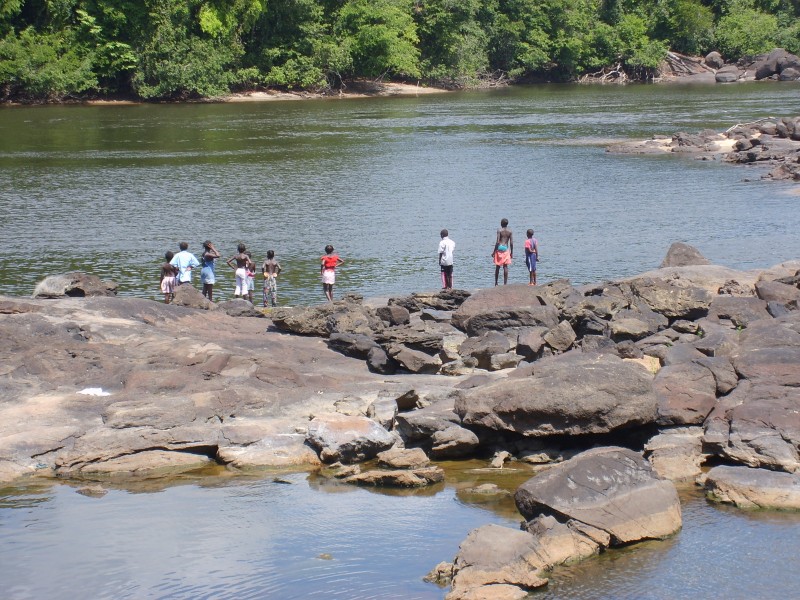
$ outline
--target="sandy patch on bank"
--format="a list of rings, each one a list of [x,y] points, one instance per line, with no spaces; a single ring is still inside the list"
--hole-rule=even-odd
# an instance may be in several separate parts
[[[344,88],[336,92],[324,93],[314,93],[303,91],[293,92],[273,91],[275,90],[245,92],[219,98],[225,102],[253,102],[290,100],[360,98],[373,97],[416,96],[443,93],[450,91],[442,88],[428,87],[411,84],[387,82],[383,83],[371,82],[351,82]]]

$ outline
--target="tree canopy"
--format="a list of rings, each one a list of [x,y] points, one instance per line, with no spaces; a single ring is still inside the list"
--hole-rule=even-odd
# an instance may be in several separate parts
[[[268,87],[320,90],[337,87],[350,78],[411,80],[440,85],[473,86],[499,78],[514,80],[565,81],[605,66],[620,65],[635,78],[648,78],[670,50],[698,55],[715,49],[731,60],[781,47],[800,53],[800,4],[795,0],[0,0],[0,99],[57,100],[73,97],[121,95],[151,99],[177,99],[220,96],[241,89]]]

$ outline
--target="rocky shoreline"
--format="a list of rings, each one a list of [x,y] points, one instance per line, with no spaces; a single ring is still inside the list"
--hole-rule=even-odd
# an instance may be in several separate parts
[[[760,178],[778,181],[800,181],[800,116],[779,118],[769,117],[750,123],[736,125],[723,132],[708,130],[695,133],[677,132],[670,136],[654,136],[648,140],[621,142],[607,147],[606,152],[620,154],[657,154],[670,153],[686,155],[699,160],[721,160],[729,163],[757,167],[764,171]]]
[[[314,469],[347,485],[421,487],[444,480],[437,460],[479,457],[498,470],[513,462],[540,473],[518,488],[515,499],[524,523],[521,531],[488,525],[470,533],[453,562],[440,564],[428,577],[453,586],[448,598],[520,597],[547,582],[543,575],[557,565],[640,540],[670,536],[682,526],[675,481],[703,484],[710,499],[744,507],[800,509],[800,260],[792,260],[765,270],[739,271],[711,264],[693,248],[676,242],[658,269],[623,280],[576,287],[565,279],[538,286],[511,285],[475,291],[420,293],[373,304],[352,296],[330,305],[277,309],[266,316],[242,300],[211,305],[193,288],[183,285],[174,305],[115,296],[115,285],[78,274],[47,279],[37,289],[38,298],[0,298],[0,329],[3,335],[0,413],[0,482],[33,476],[99,481],[122,477],[154,477],[217,462],[235,469],[266,468]]]

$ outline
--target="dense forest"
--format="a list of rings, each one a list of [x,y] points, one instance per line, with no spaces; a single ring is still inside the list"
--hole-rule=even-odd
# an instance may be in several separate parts
[[[727,60],[765,52],[777,46],[800,53],[800,3],[796,0],[0,0],[0,99],[36,101],[105,96],[130,96],[148,99],[180,99],[222,96],[232,91],[265,88],[324,90],[338,88],[353,78],[388,79],[455,87],[481,86],[496,81],[567,81],[610,65],[619,65],[634,79],[648,79],[669,50],[691,54],[718,50]]]

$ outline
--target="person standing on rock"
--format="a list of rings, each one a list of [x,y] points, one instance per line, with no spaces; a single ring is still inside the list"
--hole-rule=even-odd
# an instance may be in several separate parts
[[[508,227],[508,219],[503,218],[501,221],[501,228],[497,230],[496,240],[492,254],[493,261],[495,265],[495,286],[498,286],[499,272],[501,267],[503,268],[504,280],[504,285],[508,284],[508,267],[511,265],[513,257],[513,237],[512,232]]]
[[[328,301],[333,303],[333,289],[335,282],[335,268],[345,263],[338,255],[334,254],[334,247],[328,244],[325,248],[326,254],[321,257],[321,274],[323,290]]]
[[[266,259],[262,265],[262,271],[264,280],[263,289],[263,306],[267,307],[268,305],[273,307],[277,306],[277,276],[281,273],[282,269],[279,263],[275,258],[275,254],[274,250],[268,250]]]
[[[180,251],[171,259],[170,264],[178,268],[178,274],[176,284],[181,285],[184,283],[191,283],[192,279],[192,269],[201,265],[194,255],[188,251],[188,242],[180,242],[179,247]]]
[[[165,261],[161,267],[161,274],[160,287],[161,291],[164,295],[164,303],[169,304],[174,297],[176,282],[176,276],[179,270],[171,264],[174,254],[171,250],[165,253]]]
[[[452,289],[453,285],[453,270],[455,242],[449,238],[449,234],[447,229],[442,229],[440,233],[441,239],[438,250],[439,263],[441,271],[442,283],[442,289]]]
[[[526,263],[529,273],[529,285],[537,285],[537,277],[536,273],[538,258],[538,243],[534,236],[534,229],[528,229],[526,233],[527,237],[525,244],[525,251]]]
[[[248,293],[248,287],[247,274],[248,268],[251,262],[246,253],[246,245],[240,242],[237,247],[238,253],[225,262],[235,271],[235,287],[234,296],[237,298],[244,298]]]
[[[208,298],[209,301],[213,302],[213,289],[215,282],[215,260],[221,256],[219,252],[209,240],[203,243],[204,250],[202,257],[202,268],[201,272],[202,292],[204,296]]]

